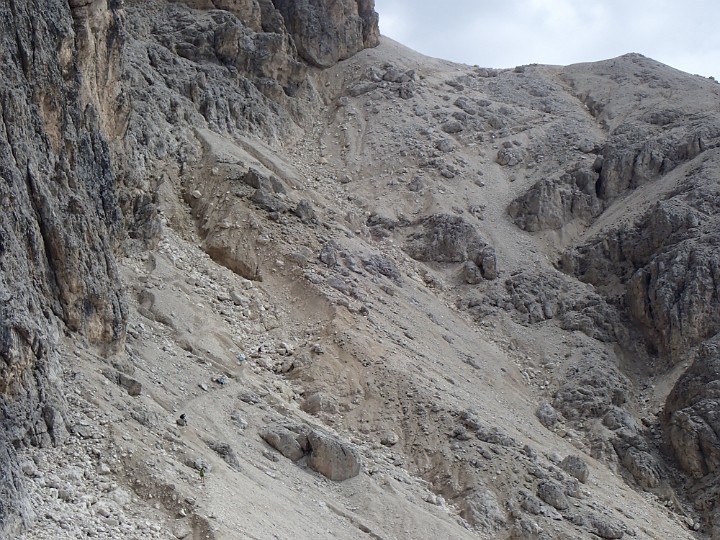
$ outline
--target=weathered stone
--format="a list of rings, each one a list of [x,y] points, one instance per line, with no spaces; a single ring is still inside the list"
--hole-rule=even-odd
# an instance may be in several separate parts
[[[122,373],[110,368],[103,369],[103,375],[111,381],[125,389],[130,396],[137,396],[141,394],[142,390],[142,384],[138,381]]]
[[[667,399],[662,418],[663,425],[674,454],[682,468],[693,477],[699,478],[714,472],[720,469],[720,390],[720,346],[717,339],[700,347],[697,357],[691,366],[677,382]]]
[[[550,428],[556,424],[558,420],[558,413],[552,405],[548,403],[543,403],[537,408],[536,412],[536,416],[544,426]]]
[[[331,240],[324,245],[320,253],[319,257],[320,261],[326,264],[327,266],[332,267],[336,266],[338,263],[338,246],[335,241]]]
[[[604,208],[601,202],[595,194],[595,180],[596,174],[591,171],[577,170],[565,174],[556,180],[542,180],[533,185],[530,190],[512,202],[508,208],[508,214],[520,228],[530,232],[552,229],[559,229],[574,219],[583,219],[588,220],[600,214]],[[509,156],[507,162],[502,164],[511,165]]]
[[[462,517],[472,525],[488,533],[495,532],[507,523],[507,518],[504,511],[501,508],[494,493],[488,489],[483,490],[475,490],[469,496],[465,497],[460,505],[461,509],[460,513]]]
[[[398,284],[402,284],[402,276],[399,270],[395,264],[390,258],[379,255],[373,255],[363,259],[362,264],[367,271],[373,274],[383,275],[389,278]]]
[[[366,47],[375,47],[379,41],[378,16],[374,9],[374,0],[341,0],[340,2],[300,0],[273,0],[274,5],[283,15],[287,28],[293,36],[300,55],[310,64],[320,67],[328,67],[340,60],[345,59]]]
[[[622,523],[609,517],[598,514],[590,514],[589,519],[592,528],[592,532],[601,538],[608,539],[618,539],[623,538],[625,529]]]
[[[303,223],[313,223],[317,221],[317,216],[310,201],[302,200],[296,206],[293,212]]]
[[[564,510],[569,508],[569,503],[561,485],[551,480],[544,480],[539,485],[537,491],[538,497],[558,510]]]
[[[236,453],[232,447],[228,443],[224,443],[216,441],[205,441],[208,447],[214,451],[223,458],[224,461],[232,468],[236,470],[240,470],[240,464]]]
[[[462,132],[464,128],[463,124],[457,120],[452,119],[442,124],[441,129],[445,132],[451,134],[456,134]]]
[[[436,214],[421,221],[422,229],[410,235],[404,250],[417,261],[456,262],[484,260],[484,250],[489,246],[473,226],[458,216]]]
[[[307,434],[310,450],[308,465],[314,470],[335,481],[341,481],[358,475],[360,471],[360,458],[356,450],[347,443],[329,434],[314,430]]]
[[[297,434],[283,427],[273,427],[262,431],[260,435],[267,443],[289,459],[296,461],[304,456],[304,452],[302,447],[298,440]]]
[[[573,455],[569,455],[560,462],[560,467],[581,482],[585,483],[589,476],[589,469],[586,463],[579,456]]]

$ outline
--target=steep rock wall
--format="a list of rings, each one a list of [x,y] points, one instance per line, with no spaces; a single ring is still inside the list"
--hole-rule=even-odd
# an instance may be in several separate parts
[[[43,446],[62,442],[66,434],[63,397],[59,385],[56,346],[60,331],[71,331],[102,347],[119,347],[124,339],[125,308],[112,252],[121,239],[123,221],[115,199],[115,182],[107,140],[103,133],[99,86],[108,83],[110,58],[119,45],[117,6],[52,0],[10,1],[0,5],[0,49],[3,55],[0,82],[0,197],[4,213],[0,225],[0,373],[1,432],[0,443],[3,465],[0,475],[0,529],[3,537],[11,537],[33,512],[22,497],[22,481],[14,460],[15,448],[28,444]]]

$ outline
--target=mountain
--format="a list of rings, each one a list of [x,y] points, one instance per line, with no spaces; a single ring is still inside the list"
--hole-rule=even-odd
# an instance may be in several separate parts
[[[720,418],[720,250],[720,88],[715,81],[683,73],[637,54],[567,67],[533,65],[497,71],[424,57],[381,35],[372,0],[198,0],[168,1],[10,0],[0,5],[0,201],[0,411],[0,527],[3,537],[28,539],[451,538],[720,538],[720,514],[717,510]]]

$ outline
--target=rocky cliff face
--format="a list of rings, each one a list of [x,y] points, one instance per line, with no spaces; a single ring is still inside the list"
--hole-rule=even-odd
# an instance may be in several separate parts
[[[32,510],[23,494],[23,482],[14,455],[24,445],[46,446],[63,443],[69,428],[57,356],[57,344],[63,333],[88,342],[106,354],[122,349],[125,337],[126,301],[114,258],[130,245],[153,245],[158,240],[157,192],[164,170],[176,170],[200,152],[191,129],[208,125],[227,133],[261,132],[267,139],[283,137],[299,114],[288,99],[306,85],[304,60],[325,67],[377,42],[377,18],[371,2],[315,2],[289,7],[262,1],[171,4],[160,2],[24,1],[11,0],[0,5],[0,48],[3,57],[0,84],[0,199],[3,209],[0,232],[0,397],[2,408],[0,451],[2,455],[0,529],[7,538],[32,519]]]
[[[91,10],[89,5],[42,2],[5,2],[0,9],[3,64],[0,86],[0,168],[3,217],[0,226],[0,293],[3,299],[0,318],[0,384],[3,415],[0,439],[4,461],[1,480],[4,497],[0,528],[8,535],[17,530],[18,521],[26,522],[32,512],[21,495],[23,485],[13,458],[16,448],[28,444],[43,446],[61,443],[67,435],[63,394],[58,375],[56,347],[59,336],[68,331],[104,349],[122,347],[126,310],[113,254],[123,238],[123,218],[118,206],[116,176],[112,164],[100,92],[112,90],[114,70],[122,43],[117,5]]]

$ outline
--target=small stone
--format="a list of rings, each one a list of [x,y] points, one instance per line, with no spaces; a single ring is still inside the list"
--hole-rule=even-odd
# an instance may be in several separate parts
[[[27,476],[33,478],[38,476],[38,471],[34,464],[34,463],[27,461],[21,464],[21,468],[22,472]]]
[[[385,433],[381,438],[381,444],[388,446],[392,446],[396,445],[399,441],[399,437],[395,432],[390,431]]]

